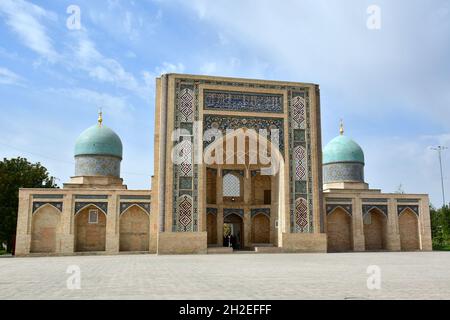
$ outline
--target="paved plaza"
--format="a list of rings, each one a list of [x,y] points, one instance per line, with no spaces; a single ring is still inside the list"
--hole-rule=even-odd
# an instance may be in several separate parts
[[[145,255],[45,257],[15,258],[7,257],[0,258],[0,299],[450,299],[450,253],[442,252],[416,253],[354,253],[332,254],[256,254],[163,256]],[[381,273],[381,290],[369,290],[367,286],[368,273],[367,268],[371,265],[379,266]],[[80,289],[67,289],[67,279],[72,275],[66,272],[77,265],[81,273]]]

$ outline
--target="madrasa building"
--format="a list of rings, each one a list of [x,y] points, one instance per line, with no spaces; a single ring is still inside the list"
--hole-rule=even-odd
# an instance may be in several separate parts
[[[362,148],[345,134],[343,126],[337,136],[322,149],[320,101],[319,86],[315,84],[176,74],[164,74],[156,80],[155,128],[154,137],[154,175],[151,182],[152,190],[128,190],[120,175],[123,148],[121,138],[103,123],[101,113],[98,123],[83,132],[75,143],[75,175],[60,189],[20,189],[16,244],[16,255],[50,255],[142,253],[177,254],[232,253],[235,249],[263,253],[280,252],[423,251],[432,250],[428,195],[383,193],[376,189],[370,189],[364,178],[365,157]]]

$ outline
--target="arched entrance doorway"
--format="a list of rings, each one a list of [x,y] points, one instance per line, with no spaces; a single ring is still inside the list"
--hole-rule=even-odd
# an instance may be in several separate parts
[[[343,208],[337,207],[334,211],[329,214],[327,218],[327,234],[328,252],[346,252],[352,250],[352,236],[351,217]]]
[[[149,251],[149,242],[150,224],[149,217],[148,213],[144,211],[141,207],[134,205],[127,209],[120,217],[120,251]]]
[[[244,245],[244,228],[243,219],[239,215],[233,214],[229,214],[224,219],[224,246],[228,247],[231,246],[236,250],[243,249]]]
[[[204,192],[199,196],[206,209],[203,212],[202,227],[209,232],[210,220],[207,208],[208,204],[214,205],[218,209],[217,224],[225,223],[223,232],[218,227],[217,234],[219,242],[232,232],[239,233],[239,242],[241,249],[245,246],[250,247],[252,243],[270,243],[271,239],[274,245],[281,245],[282,232],[286,232],[284,223],[277,230],[276,223],[271,224],[268,218],[260,217],[256,218],[256,227],[265,230],[254,237],[253,218],[245,220],[245,233],[244,231],[243,214],[238,214],[239,225],[230,226],[238,221],[229,221],[231,217],[227,218],[227,214],[221,212],[227,208],[260,208],[264,206],[271,211],[270,215],[274,214],[273,221],[282,221],[289,218],[288,210],[286,210],[285,181],[286,176],[284,166],[284,158],[277,145],[273,144],[266,136],[256,133],[254,129],[236,128],[233,132],[214,138],[213,142],[205,147],[204,154],[205,165],[202,171],[201,178]],[[214,185],[218,188],[214,190],[216,194],[216,203],[209,203],[213,196],[208,196],[209,189]],[[216,169],[217,175],[207,172],[214,172]],[[208,236],[208,245],[211,240]],[[223,245],[227,245],[226,240]]]
[[[57,232],[59,227],[60,221],[60,212],[56,208],[51,205],[45,205],[39,209],[33,214],[32,221],[31,240],[31,244],[30,253],[56,253],[56,242]]]
[[[387,222],[387,218],[384,213],[379,210],[375,208],[364,215],[364,227],[365,243],[365,247],[366,251],[378,251],[386,249],[386,236]]]
[[[106,251],[106,214],[100,209],[94,205],[90,205],[80,210],[75,217],[75,251],[80,252],[85,252]]]
[[[270,243],[270,219],[264,214],[259,213],[255,215],[252,220],[252,243],[255,244],[266,244]]]
[[[401,244],[401,251],[414,251],[420,249],[419,230],[418,219],[417,215],[410,210],[411,209],[407,209],[401,213],[399,217],[399,228]]]

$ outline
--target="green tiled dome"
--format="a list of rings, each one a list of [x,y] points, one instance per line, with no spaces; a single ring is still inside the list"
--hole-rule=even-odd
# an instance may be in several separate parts
[[[365,164],[364,154],[362,149],[356,142],[349,138],[343,135],[340,135],[328,143],[325,148],[323,152],[323,164],[338,163],[347,162],[351,162]]]
[[[89,128],[82,133],[78,138],[75,145],[75,156],[88,155],[95,155],[114,156],[122,159],[123,152],[123,148],[122,143],[120,138],[114,131],[107,127],[103,125],[96,125]]]

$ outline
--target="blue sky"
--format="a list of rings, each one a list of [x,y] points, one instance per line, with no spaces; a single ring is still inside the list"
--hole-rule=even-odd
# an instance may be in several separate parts
[[[29,160],[42,162],[61,183],[68,181],[73,172],[73,143],[82,131],[95,123],[99,106],[103,108],[105,123],[120,135],[124,144],[123,178],[131,189],[149,188],[153,168],[154,78],[165,71],[319,83],[321,89],[323,144],[338,134],[339,119],[344,118],[346,125],[346,133],[362,146],[366,155],[366,179],[370,186],[393,193],[401,183],[404,191],[410,193],[429,193],[434,204],[441,205],[438,157],[429,147],[435,145],[450,145],[450,1],[401,0],[393,1],[370,0],[218,0],[48,1],[0,0],[0,157],[26,156]],[[366,27],[368,5],[378,5],[381,10],[381,30],[371,30]],[[68,5],[77,5],[81,10],[81,30],[69,30],[66,25]],[[450,149],[444,155],[445,184],[450,198]]]

